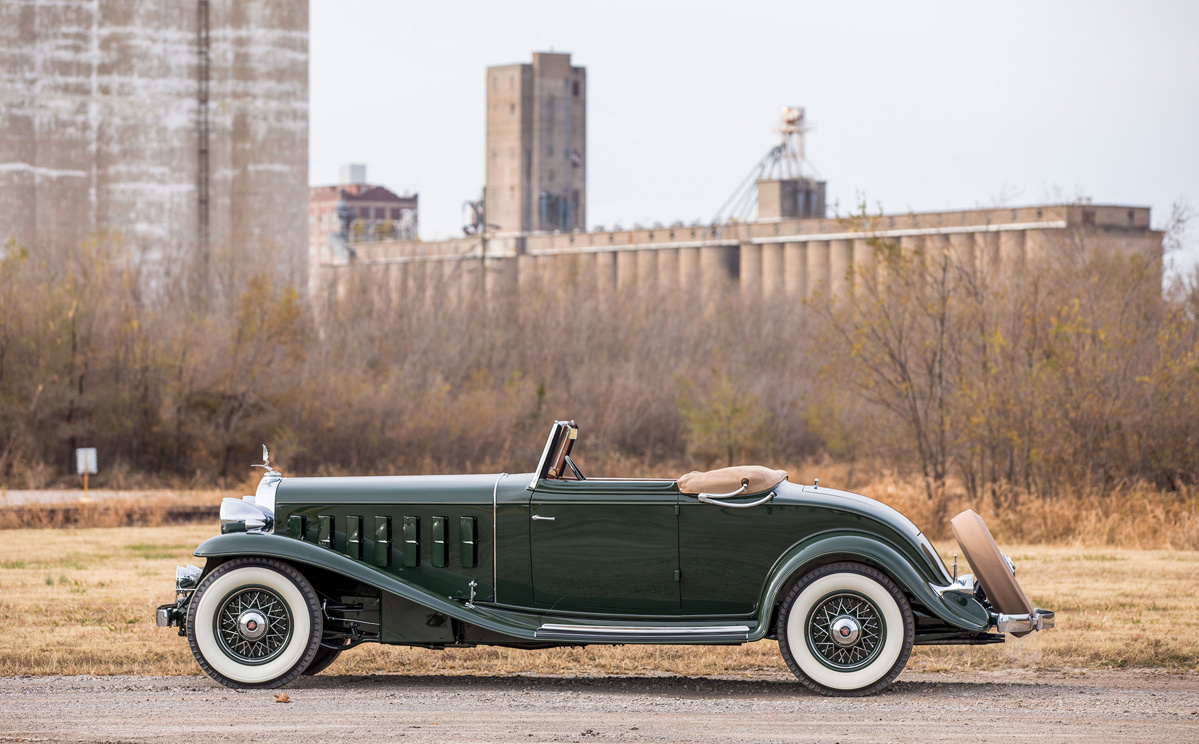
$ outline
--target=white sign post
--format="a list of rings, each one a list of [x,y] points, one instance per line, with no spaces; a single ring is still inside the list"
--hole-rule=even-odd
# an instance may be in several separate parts
[[[88,487],[88,474],[97,474],[97,452],[96,448],[76,448],[76,454],[77,474],[83,475],[84,483],[85,498],[87,497]]]

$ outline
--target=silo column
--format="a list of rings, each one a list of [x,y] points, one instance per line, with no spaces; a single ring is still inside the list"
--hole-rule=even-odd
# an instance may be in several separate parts
[[[637,261],[636,267],[638,288],[642,291],[647,292],[653,291],[657,283],[657,250],[649,248],[644,248],[636,251]]]
[[[829,279],[830,295],[842,297],[846,294],[847,286],[847,277],[852,261],[853,240],[834,240],[829,242]]]
[[[637,251],[625,249],[616,252],[616,285],[622,291],[634,288],[637,283]]]
[[[515,291],[517,284],[517,262],[516,257],[486,258],[483,264],[484,276],[484,290],[488,299],[494,299],[505,296]]]
[[[856,276],[854,277],[855,287],[855,293],[860,286],[861,275],[866,272],[871,270],[871,266],[874,256],[874,247],[871,243],[869,238],[855,238],[853,241],[853,269]]]
[[[975,246],[974,235],[970,233],[953,233],[949,238],[953,257],[956,263],[972,273],[976,270]]]
[[[595,254],[594,268],[595,274],[595,285],[597,294],[603,296],[612,294],[616,285],[616,253],[611,251],[602,251]]]
[[[539,282],[536,271],[535,257],[527,254],[520,254],[515,259],[518,290],[523,294],[534,292],[539,287]]]
[[[678,265],[680,286],[689,294],[698,294],[702,288],[700,282],[700,258],[701,248],[679,248]]]
[[[1025,230],[1004,230],[999,233],[999,249],[1001,270],[1007,272],[1016,272],[1025,264]]]
[[[807,292],[809,297],[818,292],[828,293],[830,289],[830,241],[810,241],[807,245],[807,259],[806,263],[808,282]]]
[[[783,296],[785,289],[784,258],[784,244],[778,243],[761,245],[761,254],[762,296],[767,297],[779,297]]]
[[[749,243],[741,243],[739,254],[739,281],[741,293],[746,296],[763,295],[763,247]]]
[[[809,243],[803,242],[790,242],[783,245],[783,268],[784,290],[788,297],[799,300],[806,300],[810,293],[808,263]]]
[[[732,278],[730,270],[731,262],[738,250],[737,246],[717,246],[705,246],[700,249],[700,264],[701,284],[706,295],[714,297],[722,294],[731,286]]]
[[[660,289],[668,291],[674,291],[678,289],[679,256],[679,249],[674,248],[655,250],[657,261],[657,284]]]

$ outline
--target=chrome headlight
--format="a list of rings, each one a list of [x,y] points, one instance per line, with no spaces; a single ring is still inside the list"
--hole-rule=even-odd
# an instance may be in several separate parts
[[[193,591],[198,587],[199,580],[202,575],[202,569],[190,564],[186,566],[177,566],[176,571],[176,592],[180,594]]]
[[[253,497],[246,497],[242,499],[232,498],[223,498],[219,514],[222,533],[243,532],[269,532],[273,530],[274,524],[273,513],[256,505]]]

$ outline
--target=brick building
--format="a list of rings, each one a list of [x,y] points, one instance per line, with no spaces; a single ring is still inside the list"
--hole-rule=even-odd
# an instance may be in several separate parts
[[[309,248],[311,260],[317,264],[340,257],[332,255],[340,241],[331,238],[346,230],[350,241],[355,244],[376,241],[414,241],[419,238],[418,194],[398,195],[385,187],[367,183],[364,165],[349,165],[342,168],[341,184],[330,186],[314,186],[309,188]]]

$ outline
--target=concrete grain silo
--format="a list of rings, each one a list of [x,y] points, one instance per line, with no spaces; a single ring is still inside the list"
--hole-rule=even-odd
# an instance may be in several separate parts
[[[127,0],[64,2],[0,1],[0,242],[13,237],[32,251],[52,252],[81,244],[97,235],[120,239],[151,290],[177,280],[195,291],[213,287],[234,291],[244,274],[265,271],[278,281],[304,286],[307,235],[308,3],[279,0]]]

